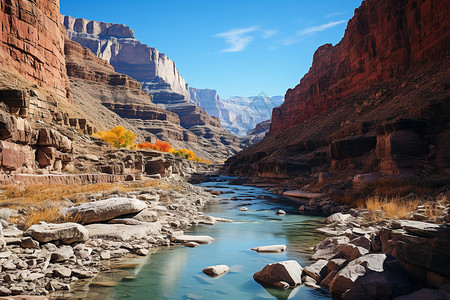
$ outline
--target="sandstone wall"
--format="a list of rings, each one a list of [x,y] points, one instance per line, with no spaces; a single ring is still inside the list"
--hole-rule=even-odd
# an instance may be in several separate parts
[[[60,23],[59,1],[2,0],[0,3],[1,36],[0,41],[0,65],[8,71],[16,73],[41,86],[49,89],[64,98],[69,98],[69,87],[66,73],[64,55],[64,43],[65,29]]]
[[[309,71],[295,88],[287,90],[285,103],[279,108],[274,108],[271,129],[271,133],[276,134],[303,122],[329,110],[351,96],[372,86],[388,81],[397,79],[409,72],[419,69],[426,64],[444,58],[449,54],[450,36],[450,20],[448,16],[450,5],[449,1],[431,0],[416,1],[412,0],[391,1],[387,0],[365,0],[355,11],[355,15],[348,23],[343,39],[335,46],[327,44],[319,48],[314,55],[312,66]]]

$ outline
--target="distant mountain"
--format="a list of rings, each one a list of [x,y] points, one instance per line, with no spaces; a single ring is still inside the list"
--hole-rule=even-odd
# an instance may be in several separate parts
[[[216,90],[206,89],[200,89],[190,88],[190,97],[192,101],[205,110],[211,115],[220,118],[224,128],[239,136],[244,137],[260,123],[271,118],[273,108],[280,106],[283,102],[285,97],[279,96],[269,97],[265,95],[261,95],[252,97],[242,97],[236,96],[225,100],[220,98]]]

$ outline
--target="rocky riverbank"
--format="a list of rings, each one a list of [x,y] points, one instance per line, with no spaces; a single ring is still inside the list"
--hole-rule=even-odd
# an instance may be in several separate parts
[[[375,210],[351,208],[332,199],[333,189],[319,193],[306,192],[301,190],[291,190],[287,187],[270,185],[263,183],[244,183],[250,181],[240,178],[230,183],[263,186],[273,193],[298,198],[300,211],[306,214],[320,214],[328,216],[323,227],[316,230],[329,236],[314,247],[312,258],[316,262],[309,266],[303,267],[292,261],[288,261],[269,264],[253,277],[264,285],[287,288],[301,284],[313,288],[327,288],[337,299],[448,299],[450,295],[450,251],[450,238],[449,213],[450,205],[447,200],[448,192],[444,187],[437,191],[435,195],[423,196],[422,205],[418,205],[415,210],[407,212],[400,211],[403,207],[397,207],[394,213],[399,217],[402,213],[405,219],[386,217],[387,212],[385,208],[379,207]],[[405,204],[414,201],[410,195],[399,202]]]
[[[0,267],[2,272],[0,278],[0,296],[19,295],[47,295],[51,298],[54,291],[70,291],[72,284],[84,279],[88,285],[107,285],[112,283],[104,282],[96,282],[95,276],[100,271],[104,271],[110,268],[109,262],[124,257],[130,253],[143,256],[147,255],[152,248],[163,247],[191,242],[191,246],[211,242],[203,237],[196,237],[184,235],[182,230],[196,224],[214,224],[218,221],[227,221],[203,215],[200,210],[205,204],[214,201],[214,196],[202,188],[174,179],[163,179],[163,188],[156,187],[144,188],[130,192],[108,191],[87,195],[88,202],[74,206],[69,200],[61,203],[65,223],[51,224],[43,222],[32,226],[26,230],[21,230],[16,224],[7,223],[11,216],[20,212],[7,209],[1,209],[0,244]],[[170,184],[171,189],[164,188]]]
[[[448,299],[450,295],[449,251],[450,247],[450,227],[446,224],[438,224],[409,220],[392,220],[388,219],[378,222],[370,222],[367,211],[357,210],[351,210],[349,214],[336,213],[328,217],[325,222],[329,224],[319,230],[331,235],[314,247],[315,253],[312,257],[315,263],[303,269],[303,281],[308,282],[317,288],[321,286],[329,289],[332,294],[347,299],[391,299],[397,297],[401,299]],[[447,205],[443,210],[449,210]]]

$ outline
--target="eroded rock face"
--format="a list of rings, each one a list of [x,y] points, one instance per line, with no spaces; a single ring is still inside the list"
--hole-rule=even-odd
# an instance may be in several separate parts
[[[128,75],[118,73],[121,69],[115,68],[106,61],[101,59],[102,55],[93,49],[90,40],[95,39],[117,42],[117,38],[99,34],[96,26],[101,23],[91,22],[93,27],[87,32],[96,32],[95,36],[83,34],[77,39],[69,33],[72,38],[89,48],[85,48],[76,42],[67,39],[65,45],[67,68],[73,91],[73,102],[94,120],[98,123],[98,128],[109,129],[118,125],[122,125],[147,141],[154,143],[158,139],[169,142],[176,148],[188,148],[204,158],[212,161],[218,158],[223,158],[241,149],[240,140],[223,129],[219,119],[211,116],[195,105],[182,95],[171,92],[152,91],[150,98],[145,88],[145,83],[141,77],[130,78],[136,75],[127,69],[122,71]],[[133,57],[123,58],[128,59],[132,62]],[[136,53],[136,55],[145,55],[145,53]],[[130,38],[124,38],[128,43]],[[167,89],[173,89],[168,84]],[[81,25],[85,20],[80,19]],[[140,90],[144,86],[144,91]],[[95,56],[95,52],[99,57]]]
[[[4,68],[14,73],[19,73],[27,79],[41,86],[48,88],[63,98],[68,96],[69,87],[66,73],[63,50],[64,48],[64,27],[60,24],[59,19],[60,10],[58,1],[38,1],[15,0],[11,1],[2,1],[0,13],[1,26],[0,53],[0,64]]]
[[[408,0],[395,2],[370,0],[363,2],[349,22],[343,39],[336,46],[326,45],[319,48],[314,56],[312,67],[295,89],[288,90],[284,104],[273,112],[270,134],[266,135],[262,141],[243,151],[227,161],[225,165],[229,175],[245,177],[254,176],[261,177],[268,181],[279,181],[300,177],[306,179],[317,171],[330,172],[348,171],[350,175],[373,173],[383,176],[410,174],[419,176],[438,173],[447,176],[450,165],[448,158],[450,132],[444,116],[448,116],[450,109],[447,99],[450,84],[448,74],[450,62],[447,52],[449,19],[441,12],[448,9],[448,4],[432,0],[418,1]]]
[[[448,9],[448,3],[430,0],[420,2],[412,1],[401,1],[393,3],[389,1],[368,0],[363,2],[359,8],[355,10],[355,15],[348,23],[344,37],[335,47],[330,44],[323,45],[315,52],[311,69],[302,79],[299,85],[287,91],[285,103],[279,108],[274,108],[271,129],[271,133],[276,134],[329,110],[348,97],[366,89],[372,85],[396,78],[414,69],[420,68],[426,62],[445,57],[448,46],[448,38],[446,31],[450,22],[445,13]]]
[[[401,229],[394,230],[386,228],[383,228],[380,233],[380,237],[383,252],[391,254],[404,264],[407,271],[413,276],[430,285],[439,288],[432,279],[433,277],[444,282],[450,277],[450,271],[447,266],[450,259],[450,255],[448,251],[449,247],[450,230],[448,226],[416,221],[400,221],[400,225]]]

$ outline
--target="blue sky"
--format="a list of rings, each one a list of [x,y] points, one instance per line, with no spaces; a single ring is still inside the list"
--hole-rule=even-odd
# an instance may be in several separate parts
[[[361,4],[361,0],[323,0],[319,1],[303,0],[255,1],[233,0],[229,1],[143,0],[126,1],[112,0],[60,0],[62,14],[93,20],[130,25],[139,41],[159,50],[175,61],[181,74],[191,87],[216,89],[222,98],[233,96],[254,96],[263,92],[271,96],[284,95],[287,89],[295,87],[311,65],[313,53],[321,45],[328,43],[337,44],[343,36],[347,22],[353,15],[355,9]]]

